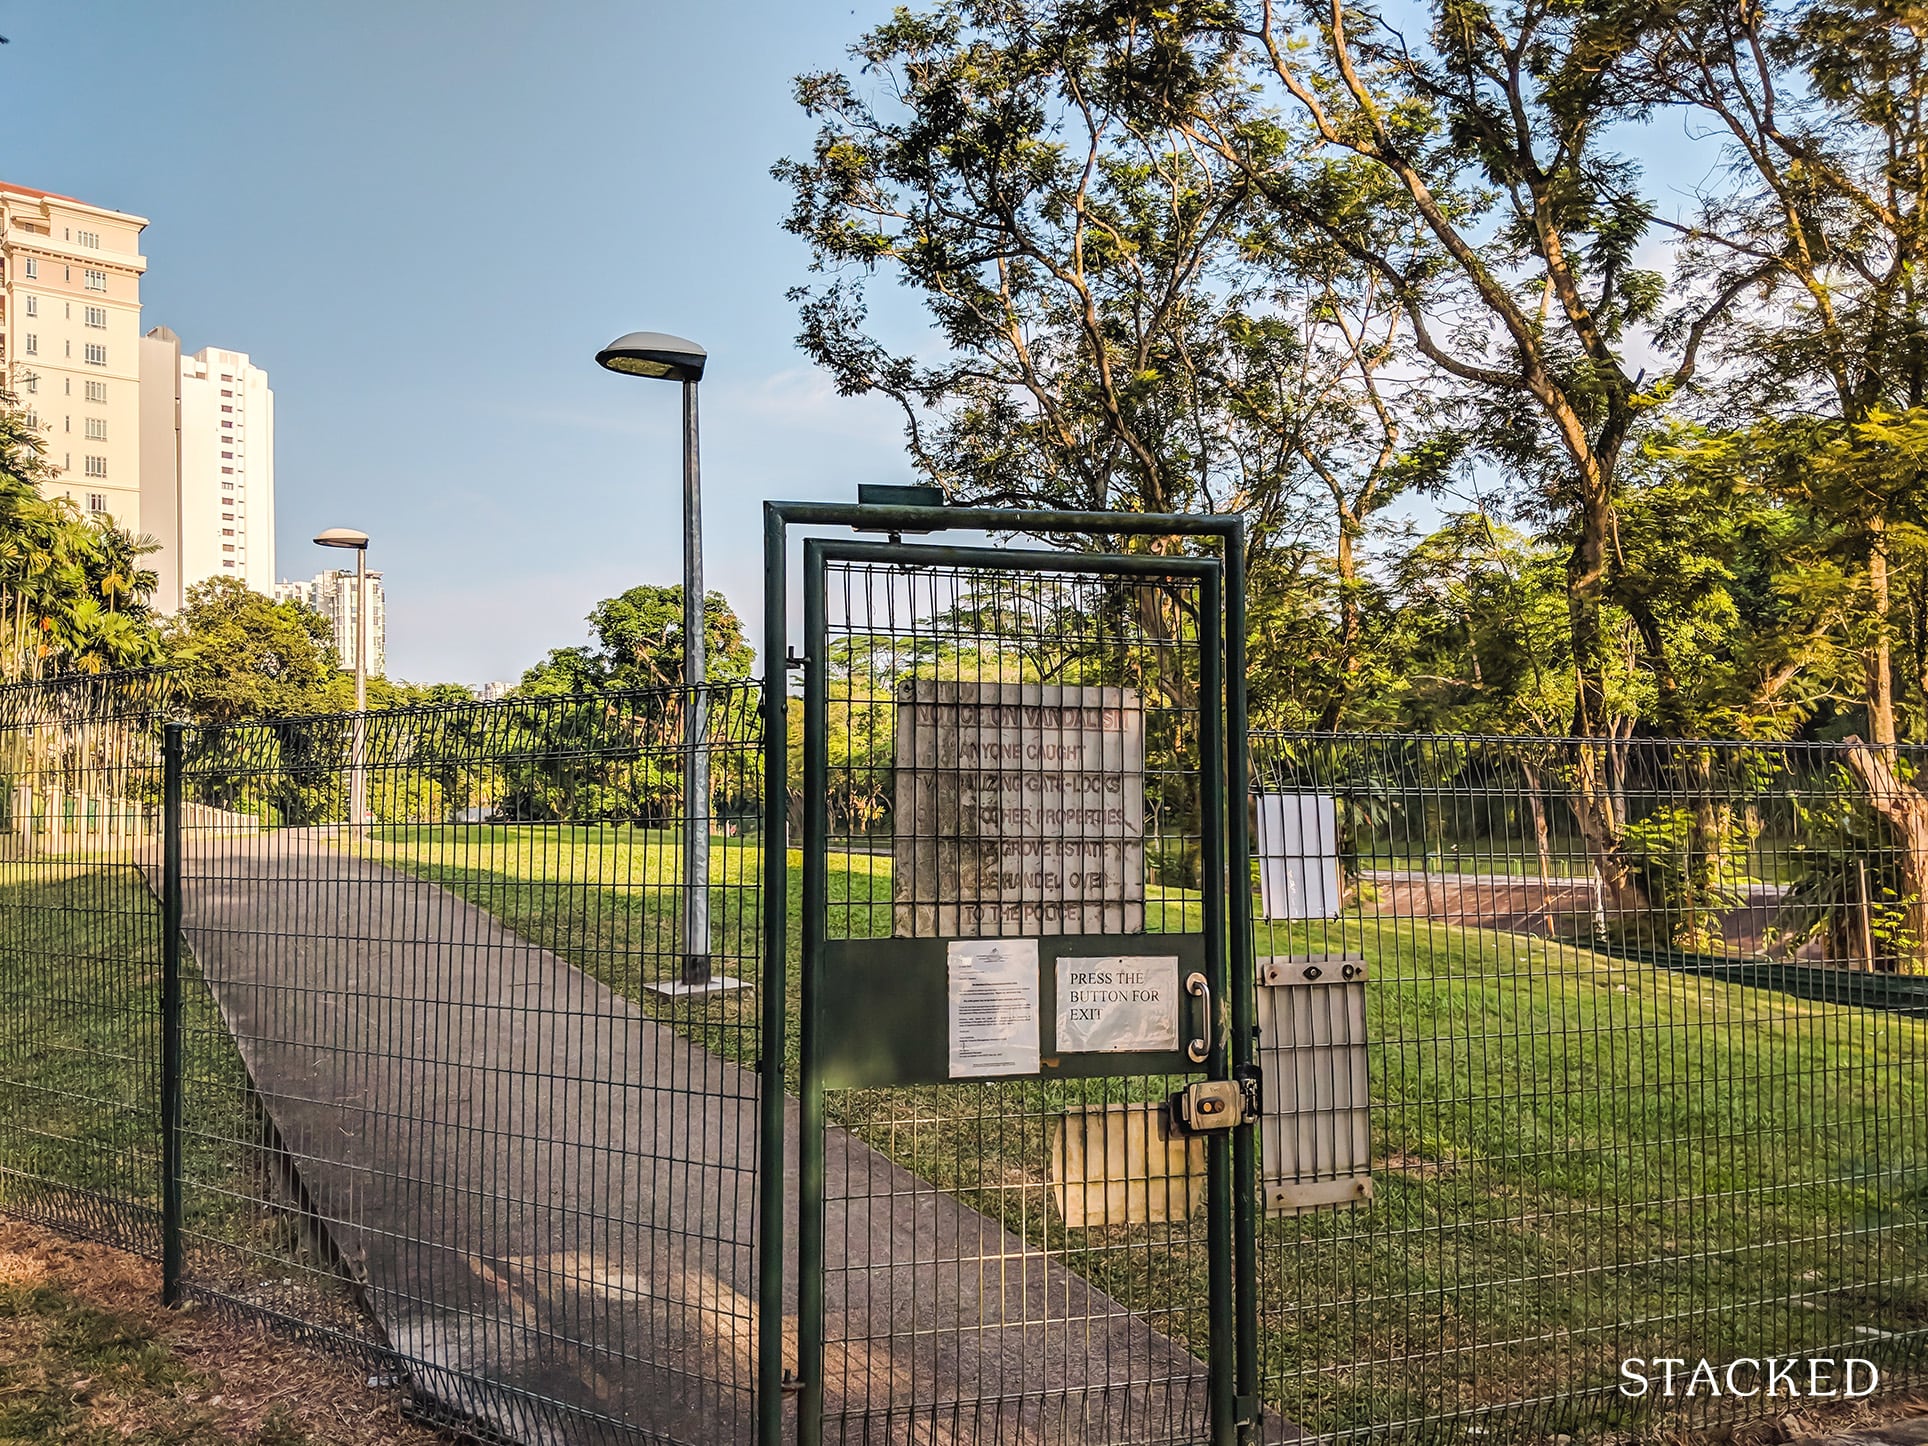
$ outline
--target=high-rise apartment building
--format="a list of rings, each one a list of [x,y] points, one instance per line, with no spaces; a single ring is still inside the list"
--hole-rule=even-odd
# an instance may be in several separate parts
[[[183,357],[177,335],[161,326],[141,338],[142,456],[142,527],[162,543],[153,561],[160,578],[155,604],[165,612],[178,609],[193,584],[212,577],[231,577],[263,595],[274,592],[274,398],[266,372],[252,364],[247,354],[211,347]]]
[[[35,419],[56,474],[46,490],[131,529],[140,530],[140,282],[147,265],[138,245],[145,218],[102,208],[65,196],[0,181],[0,379]]]
[[[356,644],[357,579],[354,569],[321,572],[309,581],[281,581],[274,586],[275,601],[295,600],[326,617],[333,627],[335,648],[343,668],[353,669]],[[367,670],[370,676],[385,676],[385,605],[380,572],[371,571],[366,575],[369,604],[368,656]]]

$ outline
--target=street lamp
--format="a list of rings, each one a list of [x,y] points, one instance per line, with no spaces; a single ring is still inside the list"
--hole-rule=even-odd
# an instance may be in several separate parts
[[[351,826],[359,825],[365,817],[364,738],[366,698],[367,628],[368,603],[366,581],[366,552],[370,538],[366,533],[347,528],[329,528],[318,534],[313,540],[319,546],[355,550],[356,556],[355,716],[351,734],[351,765],[349,813]]]
[[[686,686],[689,690],[684,758],[683,915],[683,958],[679,984],[661,987],[660,992],[681,994],[742,987],[740,981],[712,976],[710,959],[709,866],[710,791],[707,740],[706,661],[697,389],[708,359],[704,347],[682,338],[657,332],[636,332],[621,336],[596,354],[596,363],[615,373],[681,383],[683,424],[683,630]]]

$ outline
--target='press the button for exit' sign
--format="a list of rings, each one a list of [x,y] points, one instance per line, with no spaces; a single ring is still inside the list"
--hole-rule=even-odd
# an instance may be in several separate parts
[[[1179,962],[1177,956],[1105,956],[1097,957],[1060,957],[1056,964],[1056,1049],[1065,1053],[1161,1051],[1179,1047]]]

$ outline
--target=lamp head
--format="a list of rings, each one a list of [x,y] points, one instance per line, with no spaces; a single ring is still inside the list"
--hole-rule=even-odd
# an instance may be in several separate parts
[[[634,332],[618,338],[596,354],[598,364],[611,371],[629,375],[689,382],[700,381],[708,355],[703,347],[686,339],[657,332]]]
[[[369,534],[348,528],[329,528],[318,534],[313,540],[319,546],[359,550],[365,550],[369,542]]]

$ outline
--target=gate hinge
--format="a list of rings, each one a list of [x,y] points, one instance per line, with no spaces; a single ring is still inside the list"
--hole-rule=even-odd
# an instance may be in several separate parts
[[[1261,1410],[1259,1397],[1250,1395],[1234,1397],[1234,1418],[1236,1426],[1255,1428],[1261,1426]]]
[[[807,664],[808,660],[806,655],[799,654],[794,647],[789,647],[786,651],[785,667],[792,670],[804,668]]]

